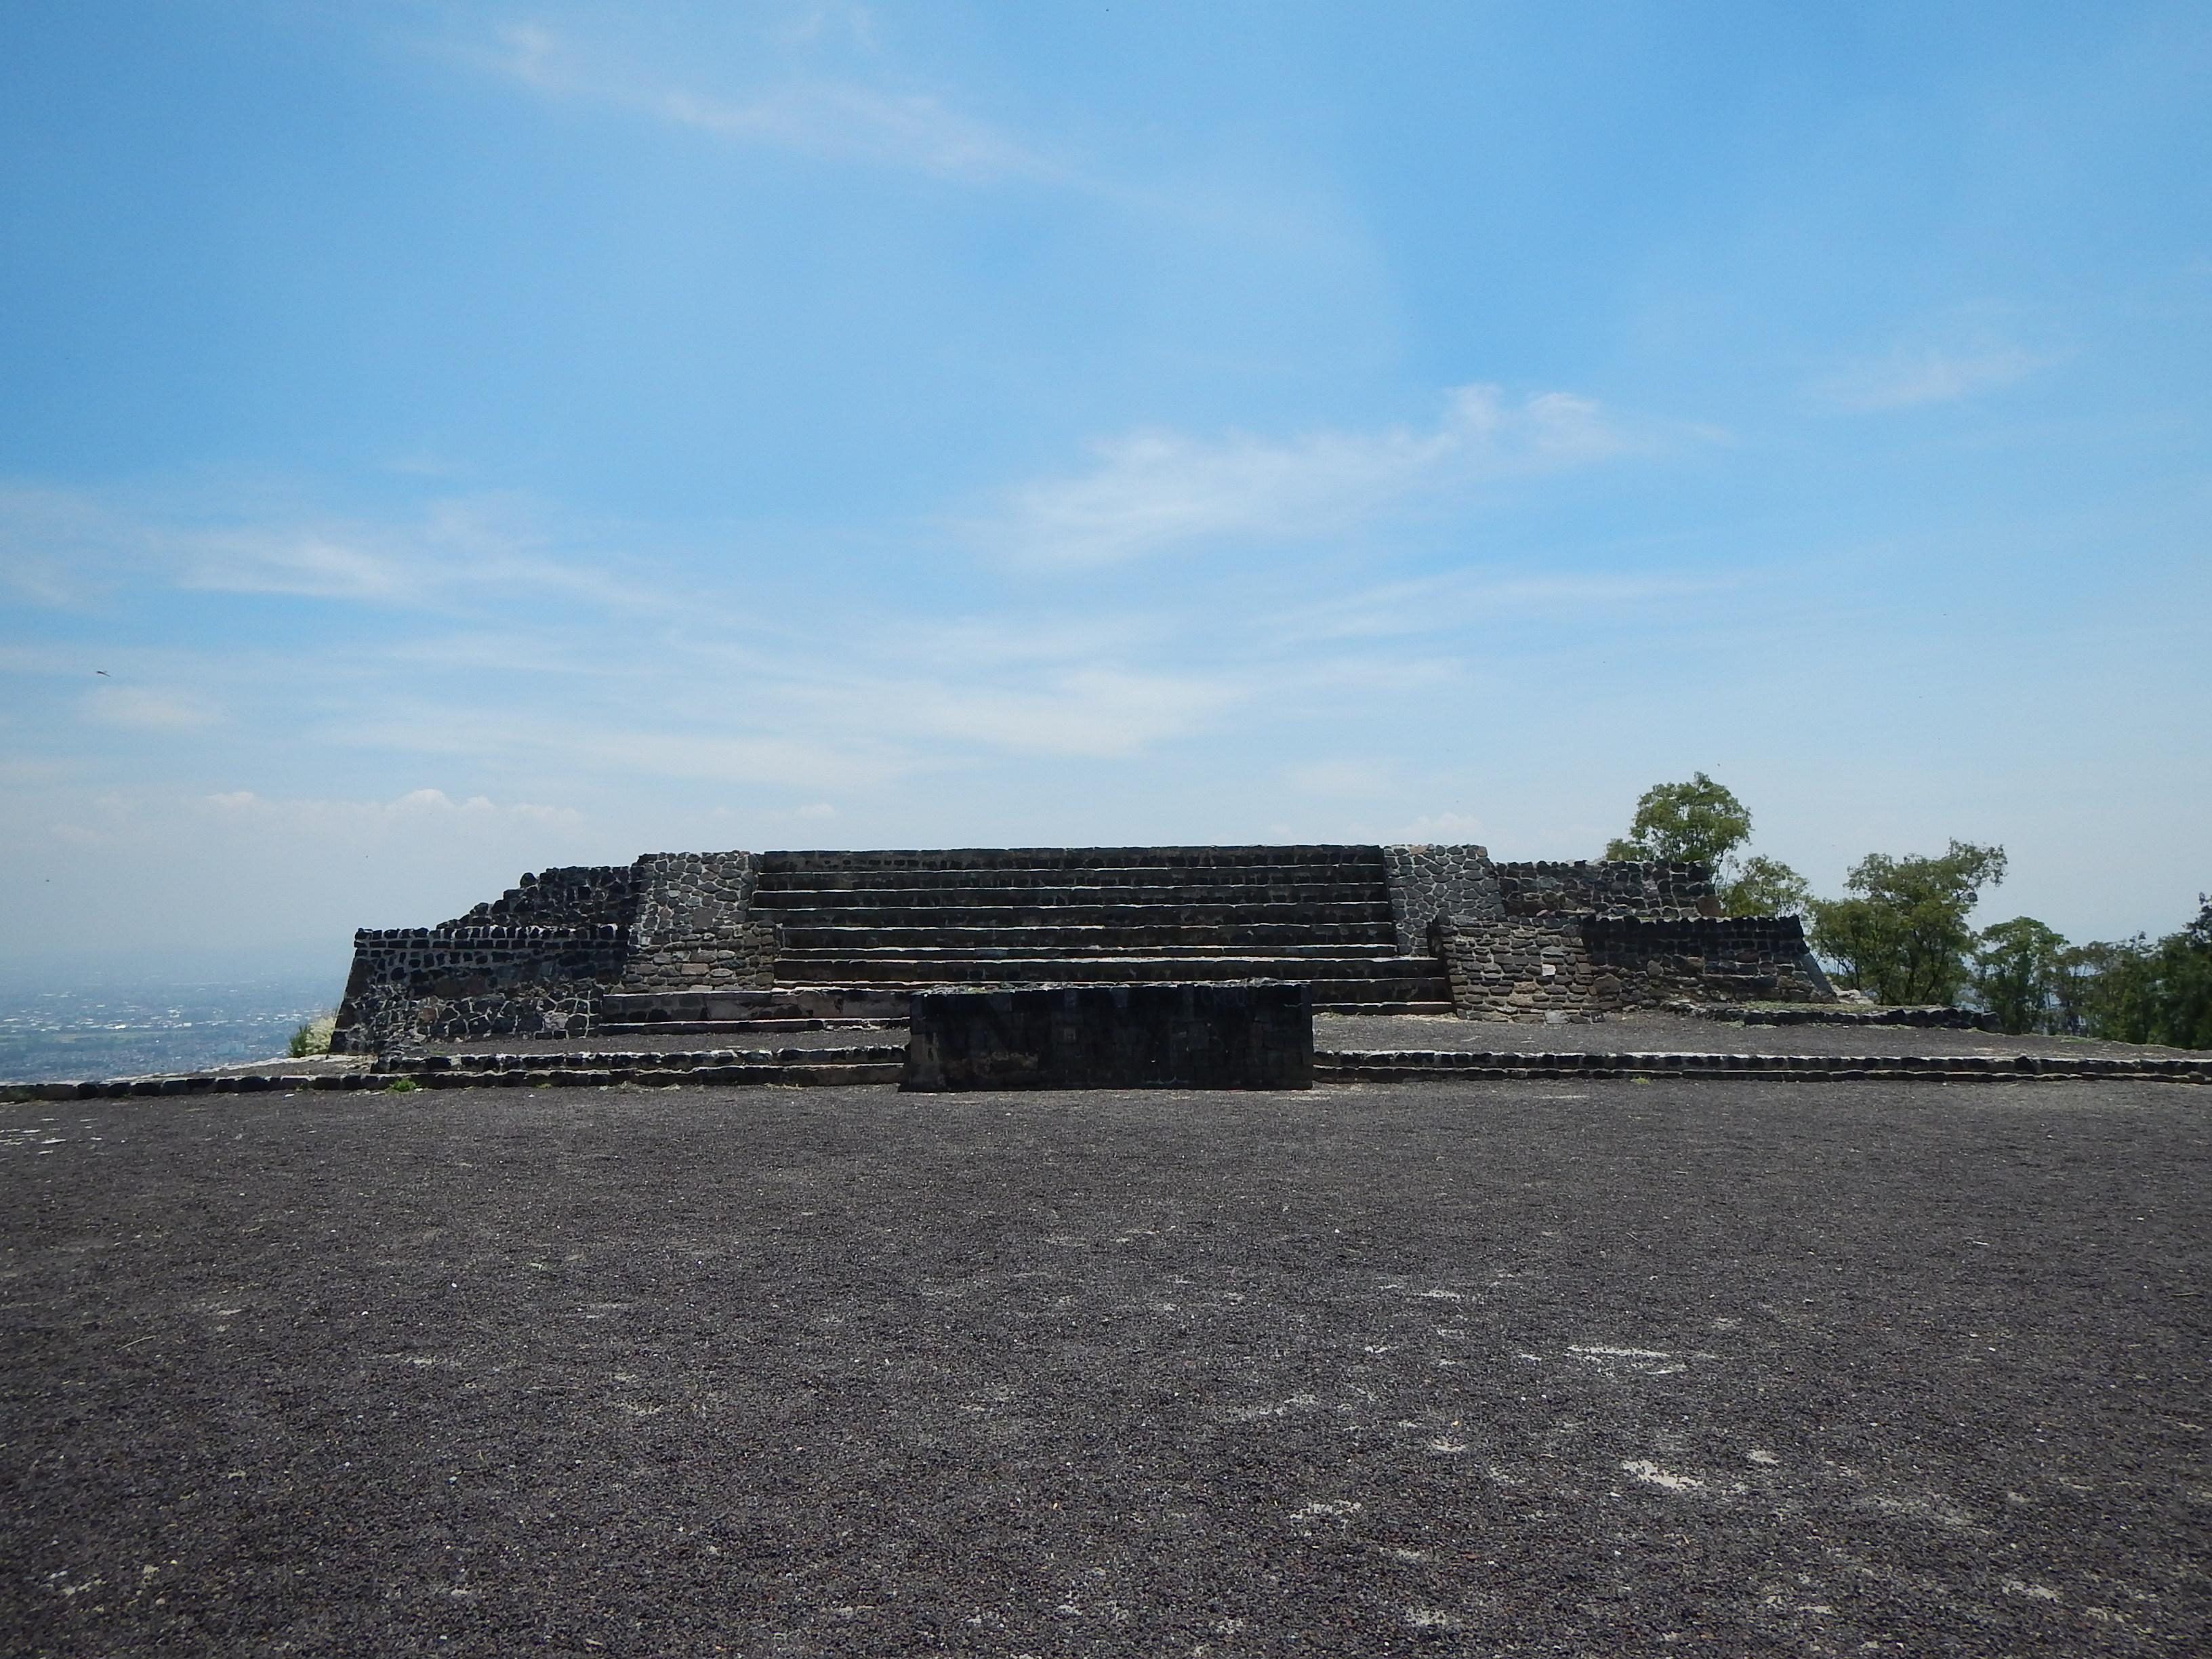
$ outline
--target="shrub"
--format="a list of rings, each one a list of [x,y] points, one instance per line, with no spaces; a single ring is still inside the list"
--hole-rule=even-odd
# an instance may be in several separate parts
[[[287,1051],[289,1057],[301,1058],[325,1054],[330,1051],[336,1017],[334,1012],[319,1015],[299,1025],[290,1037]]]

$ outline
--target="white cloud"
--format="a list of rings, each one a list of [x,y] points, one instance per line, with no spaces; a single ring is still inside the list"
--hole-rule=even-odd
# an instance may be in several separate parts
[[[342,823],[359,830],[444,823],[506,821],[573,828],[582,823],[581,815],[574,809],[526,802],[500,805],[479,793],[457,801],[441,789],[424,786],[387,801],[325,798],[268,798],[247,789],[208,794],[206,801],[227,815],[280,823],[292,828],[325,832]]]
[[[972,529],[983,545],[1019,564],[1068,568],[1113,564],[1190,545],[1233,540],[1303,538],[1344,532],[1416,496],[1485,479],[1568,467],[1616,453],[1625,446],[1593,401],[1561,392],[1540,393],[1514,407],[1492,386],[1468,386],[1451,392],[1439,424],[1425,431],[1400,426],[1371,432],[1320,431],[1285,441],[1237,434],[1206,440],[1167,431],[1139,432],[1098,444],[1094,465],[1079,475],[1031,482],[1008,491],[997,514]]]
[[[217,723],[222,713],[210,702],[192,693],[138,686],[114,685],[95,687],[78,698],[78,708],[84,718],[99,724],[139,731],[174,732],[200,729]]]
[[[1873,412],[1956,401],[2010,386],[2059,361],[2057,357],[2034,354],[2015,345],[1998,343],[1966,350],[1932,349],[1896,352],[1881,359],[1846,368],[1816,384],[1814,395],[1830,404],[1853,411]]]
[[[231,528],[187,533],[169,544],[176,557],[179,586],[210,591],[279,594],[315,598],[410,603],[423,599],[432,586],[403,558],[329,532]]]
[[[586,50],[539,23],[511,25],[499,32],[497,48],[474,55],[495,71],[545,97],[583,100],[629,110],[725,141],[775,148],[812,155],[913,169],[950,178],[976,179],[1051,173],[1054,169],[1010,135],[954,109],[933,94],[808,75],[793,76],[782,84],[740,95],[713,94],[627,67],[606,54]],[[800,30],[781,37],[787,47],[811,45],[820,31]]]

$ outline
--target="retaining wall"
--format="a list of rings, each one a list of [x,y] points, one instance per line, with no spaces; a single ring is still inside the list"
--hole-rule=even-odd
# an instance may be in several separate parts
[[[1527,916],[1554,912],[1632,915],[1657,919],[1718,915],[1719,908],[1708,866],[1689,862],[1582,860],[1500,863],[1493,866],[1505,916]]]
[[[519,884],[495,900],[477,905],[462,916],[442,925],[447,928],[494,926],[576,927],[605,924],[628,925],[635,915],[640,891],[639,870],[635,865],[608,866],[564,866],[523,875]]]
[[[428,1040],[452,1041],[493,1036],[556,1036],[588,1035],[596,1030],[601,998],[620,975],[629,949],[626,927],[605,923],[570,927],[451,925],[435,929],[363,930],[356,933],[354,961],[332,1039],[333,1052],[380,1050]]]
[[[1811,956],[1796,918],[1643,918],[1553,914],[1493,920],[1452,917],[1438,922],[1431,934],[1450,981],[1455,1011],[1464,1018],[1523,1021],[1581,1021],[1632,1007],[1655,1007],[1675,1002],[1822,1001],[1832,999],[1833,990]]]

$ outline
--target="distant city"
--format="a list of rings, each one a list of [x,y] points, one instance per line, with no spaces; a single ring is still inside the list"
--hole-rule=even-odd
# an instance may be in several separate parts
[[[199,985],[120,984],[66,989],[0,988],[0,1080],[107,1079],[187,1070],[282,1055],[298,1025],[335,1007],[343,981],[329,976],[301,976]]]

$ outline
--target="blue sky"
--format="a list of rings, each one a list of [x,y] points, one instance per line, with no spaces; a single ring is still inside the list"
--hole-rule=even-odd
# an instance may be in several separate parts
[[[2033,913],[2078,939],[2179,927],[2211,878],[2212,16],[2198,5],[374,5],[87,2],[0,11],[0,951],[164,957],[258,947],[342,961],[351,927],[436,921],[538,867],[675,848],[1475,839],[1504,857],[1595,856],[1648,784],[1706,769],[1753,807],[1756,845],[1833,891],[1856,856],[2001,842],[2014,866],[1984,918]]]

